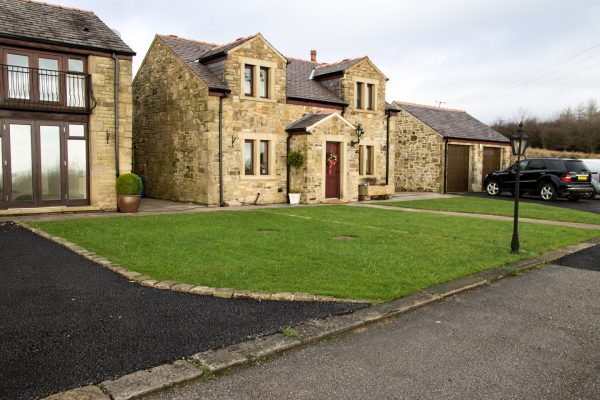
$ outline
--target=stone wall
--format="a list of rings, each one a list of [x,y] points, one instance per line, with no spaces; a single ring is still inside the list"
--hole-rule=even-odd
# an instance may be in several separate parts
[[[326,142],[340,142],[340,157],[338,161],[340,166],[340,197],[347,201],[358,201],[359,167],[359,154],[358,147],[351,147],[350,142],[356,138],[354,130],[338,118],[330,118],[317,126],[309,133],[293,135],[290,146],[292,151],[298,151],[305,154],[305,162],[303,167],[297,169],[291,168],[290,188],[301,190],[301,202],[311,204],[325,202],[326,148]]]
[[[134,95],[136,106],[134,121],[135,171],[146,176],[147,196],[213,205],[219,205],[218,142],[218,97],[208,96],[206,86],[157,38],[152,45],[134,83]],[[229,51],[222,70],[232,92],[223,99],[223,190],[225,203],[259,204],[287,202],[287,126],[309,112],[341,112],[336,109],[286,104],[286,61],[260,35]],[[336,118],[334,124],[316,128],[312,135],[295,136],[291,144],[303,149],[307,163],[302,182],[292,182],[291,187],[300,186],[306,191],[302,196],[303,202],[319,202],[324,200],[324,145],[327,140],[345,142],[341,149],[348,166],[344,179],[346,189],[342,191],[342,200],[349,201],[358,199],[358,185],[362,178],[358,177],[358,146],[351,147],[349,143],[355,136],[353,129]],[[360,144],[373,145],[375,152],[375,174],[368,179],[383,184],[385,179],[385,79],[367,61],[354,66],[341,81],[349,88],[355,85],[351,81],[357,77],[376,79],[378,84],[376,111],[356,110],[349,106],[345,115],[352,124],[361,123],[366,132]],[[242,92],[242,72],[245,63],[271,67],[271,92],[268,99],[245,96]],[[244,175],[244,140],[268,140],[271,146],[269,175]]]
[[[92,77],[92,86],[97,105],[90,117],[88,130],[89,134],[90,204],[106,210],[116,210],[116,200],[115,183],[116,175],[114,141],[115,136],[114,91],[114,60],[110,57],[88,56],[88,70]],[[132,60],[120,59],[119,64],[119,163],[120,173],[131,172],[132,162],[132,119],[133,115],[131,82],[132,74]],[[107,131],[110,136],[107,144]]]
[[[161,39],[156,37],[133,83],[133,95],[136,106],[133,119],[135,156],[134,163],[134,171],[145,177],[145,193],[150,197],[186,202],[209,203],[207,192],[207,181],[211,176],[211,169],[215,167],[218,154],[213,151],[209,159],[208,151],[214,140],[215,121],[217,120],[217,98],[208,96],[207,86],[179,60]]]
[[[396,123],[394,133],[395,152],[393,158],[395,165],[395,185],[397,191],[410,191],[443,192],[445,149],[443,137],[428,126],[405,111],[401,111],[395,119]]]
[[[375,67],[369,59],[365,57],[346,71],[341,81],[341,90],[344,100],[349,104],[343,116],[355,125],[360,123],[364,130],[364,135],[361,139],[360,145],[374,145],[375,158],[374,163],[374,174],[370,176],[359,176],[359,184],[367,183],[372,184],[385,184],[386,166],[386,130],[387,118],[385,114],[385,98],[386,78]],[[376,84],[375,110],[356,109],[355,104],[355,90],[357,81]],[[390,149],[389,182],[393,182],[394,172],[393,156],[395,151],[395,142],[390,139]],[[392,136],[395,126],[395,120],[393,116],[390,120],[390,137]]]

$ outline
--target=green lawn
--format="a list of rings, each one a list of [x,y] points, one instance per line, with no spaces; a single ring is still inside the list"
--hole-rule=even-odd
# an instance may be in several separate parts
[[[411,208],[472,213],[487,214],[513,217],[514,207],[513,201],[471,197],[451,197],[453,198],[422,200],[417,200],[393,202],[381,202],[377,204],[405,208]],[[554,206],[519,202],[519,216],[523,218],[539,219],[594,224],[600,224],[600,214],[596,214],[583,211],[578,211]]]
[[[323,206],[268,209],[237,212],[228,211],[156,216],[99,218],[35,223],[31,225],[63,237],[128,268],[149,275],[155,279],[210,286],[254,290],[301,292],[381,301],[402,296],[421,288],[578,242],[600,235],[600,231],[595,231],[521,223],[521,254],[515,257],[509,250],[513,223],[469,218],[407,213],[387,210],[341,206]],[[351,240],[333,240],[337,236],[350,236]]]

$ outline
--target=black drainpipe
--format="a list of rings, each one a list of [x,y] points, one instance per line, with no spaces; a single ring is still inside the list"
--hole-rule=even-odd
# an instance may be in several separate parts
[[[390,123],[391,113],[389,110],[387,113],[386,134],[386,175],[385,182],[386,186],[389,185],[389,173],[390,153],[390,129],[389,125]]]
[[[115,63],[114,66],[114,113],[115,147],[115,159],[116,177],[119,177],[120,173],[119,146],[119,86],[119,63],[117,55],[113,53],[112,57]]]
[[[289,194],[290,190],[290,181],[291,177],[290,166],[287,159],[289,156],[291,145],[291,139],[292,135],[289,131],[288,133],[286,147],[286,178],[286,194]]]
[[[220,207],[224,207],[224,203],[223,178],[223,159],[222,144],[223,140],[222,127],[222,113],[223,99],[224,95],[219,96],[218,126],[218,130],[219,150],[219,203]]]
[[[446,193],[447,193],[447,171],[448,151],[448,138],[444,138],[445,146],[445,152],[444,169],[443,192]]]

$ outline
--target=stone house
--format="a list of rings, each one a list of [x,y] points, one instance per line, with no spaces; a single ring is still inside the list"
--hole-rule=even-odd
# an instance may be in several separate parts
[[[397,191],[465,192],[482,190],[483,178],[487,173],[508,167],[511,160],[510,140],[464,111],[402,102],[392,102],[399,111],[395,128],[395,152],[394,156],[396,165],[395,186]]]
[[[133,82],[134,115],[133,119],[134,171],[145,177],[145,191],[150,197],[211,205],[285,203],[290,189],[300,189],[302,203],[358,200],[360,184],[364,192],[367,184],[381,193],[392,193],[394,172],[391,157],[394,145],[390,138],[394,130],[396,109],[385,103],[386,76],[366,57],[345,60],[335,63],[321,63],[316,61],[316,51],[311,51],[311,61],[285,57],[259,33],[224,45],[185,39],[174,36],[156,36]],[[305,163],[299,170],[287,166],[287,156],[290,151],[298,151],[304,155]]]
[[[132,58],[135,54],[119,37],[92,12],[30,1],[14,0],[3,0],[0,10],[0,154],[2,161],[0,168],[0,214],[11,214],[23,212],[53,212],[83,210],[116,210],[115,178],[119,173],[131,171],[132,108],[131,91]]]

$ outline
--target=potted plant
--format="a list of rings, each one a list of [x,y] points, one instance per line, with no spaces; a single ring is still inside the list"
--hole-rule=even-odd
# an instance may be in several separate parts
[[[304,155],[298,151],[290,151],[288,155],[287,161],[289,166],[297,169],[303,166],[304,162]],[[301,189],[297,188],[289,189],[288,196],[289,200],[289,204],[300,204],[300,199]]]
[[[291,205],[298,204],[300,203],[301,189],[297,188],[293,188],[292,190],[291,188],[288,194],[289,200],[289,204]]]
[[[138,175],[131,173],[127,173],[119,176],[116,182],[117,202],[119,211],[123,213],[133,213],[137,212],[141,200],[142,182]]]

